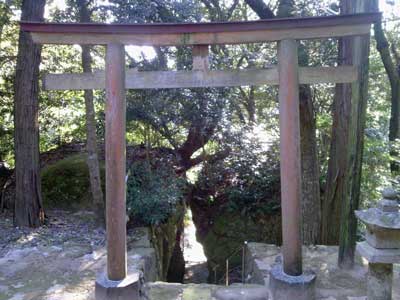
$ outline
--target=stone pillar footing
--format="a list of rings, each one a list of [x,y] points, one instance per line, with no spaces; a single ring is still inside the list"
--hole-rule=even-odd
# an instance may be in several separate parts
[[[283,267],[281,263],[274,265],[270,273],[270,289],[272,296],[273,300],[295,299],[296,300],[315,300],[315,288],[316,274],[311,271],[305,271],[302,275],[296,276],[292,276],[288,275],[283,271]]]
[[[367,298],[371,300],[391,300],[392,298],[393,264],[377,263],[369,263],[368,277],[367,292]]]
[[[95,290],[95,300],[139,300],[140,296],[140,277],[139,273],[134,273],[128,275],[125,279],[118,281],[109,280],[106,274],[102,274],[96,279]]]

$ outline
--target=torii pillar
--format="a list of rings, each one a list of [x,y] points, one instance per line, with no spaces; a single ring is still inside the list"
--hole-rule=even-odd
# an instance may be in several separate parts
[[[106,119],[105,142],[106,147],[105,151],[106,169],[106,218],[107,240],[107,272],[99,276],[96,281],[95,294],[96,300],[134,300],[139,299],[139,281],[138,274],[127,274],[126,229],[126,184],[125,180],[126,172],[126,141],[125,137],[126,127],[125,51],[122,44],[111,43],[107,45],[106,56],[106,78],[105,82],[106,92]]]
[[[272,295],[274,300],[285,299],[308,300],[315,300],[315,284],[316,276],[314,272],[310,271],[303,272],[302,263],[301,213],[301,167],[300,134],[299,93],[298,50],[298,41],[291,39],[280,41],[278,45],[279,96],[280,130],[280,162],[281,184],[282,232],[283,243],[282,247],[283,261],[278,263],[272,268],[270,276],[270,286]]]

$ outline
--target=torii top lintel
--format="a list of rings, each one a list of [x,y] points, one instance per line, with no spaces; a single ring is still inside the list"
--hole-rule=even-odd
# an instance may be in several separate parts
[[[44,44],[78,44],[105,45],[111,43],[117,43],[129,45],[167,46],[190,45],[235,44],[275,41],[286,39],[310,39],[352,36],[369,34],[371,24],[380,21],[381,13],[363,13],[361,14],[354,14],[333,16],[277,19],[237,22],[186,23],[118,24],[90,23],[50,23],[24,22],[20,23],[22,30],[30,32],[35,43]]]

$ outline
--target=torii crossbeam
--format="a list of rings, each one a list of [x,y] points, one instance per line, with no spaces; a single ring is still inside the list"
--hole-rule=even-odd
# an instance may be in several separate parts
[[[174,24],[132,24],[128,25],[88,24],[22,23],[20,28],[31,33],[34,42],[41,44],[78,44],[107,45],[106,70],[94,73],[46,75],[44,82],[45,89],[57,90],[106,89],[106,198],[107,232],[107,274],[103,281],[98,279],[96,286],[96,299],[126,299],[126,288],[131,286],[131,282],[127,279],[126,252],[125,197],[125,114],[126,108],[125,89],[181,88],[198,87],[219,87],[268,84],[279,85],[281,180],[282,202],[283,262],[281,278],[273,278],[277,288],[290,288],[290,284],[285,281],[286,275],[303,281],[301,225],[301,171],[299,115],[299,84],[307,84],[327,82],[336,83],[356,82],[360,76],[359,65],[335,67],[298,68],[297,40],[369,35],[371,24],[380,20],[380,13],[366,13],[361,14],[321,17],[297,18],[241,22]],[[234,44],[264,42],[278,41],[278,67],[268,69],[219,71],[208,69],[208,46],[218,44]],[[132,70],[125,71],[124,44],[155,46],[193,46],[193,71],[140,72]],[[306,289],[297,295],[296,300],[313,299],[313,294]]]

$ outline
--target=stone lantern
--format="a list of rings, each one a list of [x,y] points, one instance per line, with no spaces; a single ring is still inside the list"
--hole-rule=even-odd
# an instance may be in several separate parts
[[[367,296],[368,300],[392,300],[393,263],[400,263],[400,221],[399,204],[397,200],[397,194],[392,188],[387,188],[382,193],[383,199],[378,202],[378,207],[355,212],[358,219],[365,224],[367,228],[366,233],[366,241],[357,243],[357,250],[359,254],[368,260],[369,266],[367,288]]]

